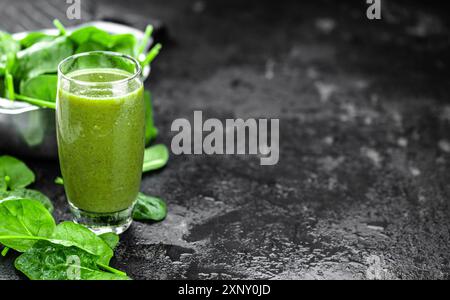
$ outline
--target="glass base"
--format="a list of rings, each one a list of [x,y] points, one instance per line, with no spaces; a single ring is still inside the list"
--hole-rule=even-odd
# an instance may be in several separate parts
[[[132,216],[133,206],[127,209],[118,212],[110,213],[97,213],[87,212],[78,208],[69,202],[70,209],[74,217],[73,221],[77,223],[85,226],[98,235],[99,234],[107,233],[112,232],[118,234],[125,232],[130,226],[132,222]]]

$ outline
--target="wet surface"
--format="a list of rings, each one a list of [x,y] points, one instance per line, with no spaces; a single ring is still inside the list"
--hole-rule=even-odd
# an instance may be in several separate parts
[[[367,21],[365,2],[353,1],[338,4],[333,1],[285,1],[281,4],[275,1],[157,1],[121,8],[125,13],[162,19],[168,28],[168,35],[163,41],[165,48],[154,67],[148,86],[154,94],[156,123],[160,131],[158,141],[170,146],[171,138],[170,125],[176,117],[192,118],[194,110],[202,109],[206,118],[280,118],[280,162],[274,166],[260,166],[258,156],[172,156],[168,166],[160,171],[144,175],[141,191],[167,199],[170,213],[164,222],[151,224],[135,223],[122,238],[112,265],[125,270],[134,279],[439,279],[448,279],[450,272],[450,213],[449,209],[450,185],[450,84],[449,27],[446,9],[398,1],[383,2],[383,21]],[[51,196],[57,208],[56,215],[59,220],[69,219],[63,188],[52,183],[59,174],[57,163],[30,160],[26,160],[37,173],[36,188]],[[21,277],[12,269],[12,258],[0,258],[0,279]],[[108,10],[119,6],[118,1],[108,1]]]

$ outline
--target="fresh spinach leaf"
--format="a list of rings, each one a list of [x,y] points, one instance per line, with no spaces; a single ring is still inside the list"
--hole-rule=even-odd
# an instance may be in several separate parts
[[[80,47],[84,44],[89,43],[94,43],[102,46],[104,48],[101,50],[108,50],[112,51],[121,52],[130,55],[134,55],[134,51],[136,43],[136,39],[133,35],[129,34],[122,34],[112,35],[105,31],[93,26],[86,26],[72,32],[69,37],[75,43]]]
[[[68,247],[75,246],[91,254],[98,256],[100,263],[108,265],[113,255],[113,251],[105,241],[83,226],[72,222],[63,222],[56,226],[52,217],[42,204],[35,200],[11,197],[0,201],[0,242],[3,244],[18,251],[25,251],[31,247],[37,240],[46,240],[50,242]],[[46,231],[41,232],[40,226],[47,225],[42,230]]]
[[[37,200],[13,198],[0,199],[0,243],[6,246],[1,254],[5,255],[9,248],[25,253],[16,259],[15,267],[31,279],[85,279],[89,280],[100,279],[104,280],[121,279],[129,279],[126,274],[109,266],[109,262],[113,254],[113,249],[118,241],[118,236],[114,234],[106,234],[100,237],[81,225],[70,222],[64,222],[56,226],[53,218],[43,205]],[[79,278],[73,278],[74,273],[79,275]]]
[[[163,167],[167,164],[169,157],[169,153],[167,147],[163,144],[159,144],[146,148],[144,153],[143,172],[145,172],[158,169]]]
[[[52,102],[56,102],[57,86],[57,79],[58,81],[57,75],[49,74],[44,74],[29,79],[22,82],[20,86],[20,93],[25,96],[43,100]]]
[[[50,35],[40,32],[31,32],[19,41],[20,44],[23,49],[28,48],[39,42],[44,41],[50,41],[54,40],[57,36]]]
[[[101,44],[104,48],[109,48],[110,40],[110,35],[105,31],[98,28],[94,26],[86,26],[73,31],[69,36],[72,41],[78,45],[84,44],[88,42],[95,42]]]
[[[47,196],[40,192],[35,190],[29,189],[20,188],[12,191],[0,191],[0,201],[5,199],[9,200],[22,199],[30,199],[35,200],[39,202],[51,213],[52,213],[54,209],[53,205],[51,201]]]
[[[113,255],[113,251],[106,242],[84,226],[71,222],[62,222],[56,226],[56,228],[50,240],[54,243],[65,245],[71,245],[76,246],[81,249],[98,257],[100,263],[108,265],[110,260]]]
[[[6,156],[0,156],[0,190],[7,190],[8,188],[12,190],[19,188],[23,188],[34,182],[35,176],[33,172],[22,162],[13,157],[5,155]]]
[[[119,242],[119,237],[117,234],[113,233],[105,233],[98,236],[113,250],[116,248]]]
[[[130,280],[127,276],[102,271],[97,265],[98,257],[74,246],[70,247],[65,247],[61,245],[54,244],[47,241],[39,241],[31,248],[16,259],[15,264],[16,269],[20,271],[30,279],[35,280]]]
[[[60,61],[73,54],[73,43],[66,36],[62,36],[50,41],[41,41],[36,43],[29,48],[22,50],[17,53],[17,59],[14,74],[13,72],[14,77],[24,80],[46,73],[57,73],[57,67]]]
[[[56,227],[55,222],[52,216],[44,206],[39,202],[35,200],[25,199],[17,199],[9,200],[8,199],[0,201],[0,243],[19,252],[23,252],[31,248],[37,240],[49,238],[53,233]],[[21,238],[13,238],[15,237],[23,237]]]
[[[159,221],[163,220],[167,214],[167,207],[165,202],[161,199],[157,197],[148,196],[139,192],[136,204],[133,211],[133,219],[142,221],[146,220]]]

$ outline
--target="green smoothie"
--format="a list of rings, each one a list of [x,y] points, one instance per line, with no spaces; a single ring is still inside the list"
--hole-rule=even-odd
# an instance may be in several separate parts
[[[140,187],[143,160],[145,132],[145,116],[143,88],[138,79],[127,81],[133,74],[115,69],[87,69],[67,74],[66,77],[81,82],[100,83],[88,88],[59,88],[56,118],[59,156],[66,194],[70,202],[82,211],[97,213],[110,213],[122,211],[133,205]]]

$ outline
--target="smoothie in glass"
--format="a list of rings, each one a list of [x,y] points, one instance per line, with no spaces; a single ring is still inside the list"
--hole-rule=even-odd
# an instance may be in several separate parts
[[[56,120],[57,124],[58,149],[61,169],[64,180],[65,191],[75,217],[75,221],[86,225],[95,231],[102,232],[112,231],[120,233],[126,229],[131,221],[131,212],[140,187],[145,139],[145,113],[142,81],[136,74],[140,68],[136,65],[136,72],[130,72],[129,65],[120,63],[108,65],[108,59],[104,60],[103,53],[94,52],[94,56],[89,58],[88,63],[74,63],[75,67],[61,77],[58,92]],[[97,55],[100,62],[94,63]]]

